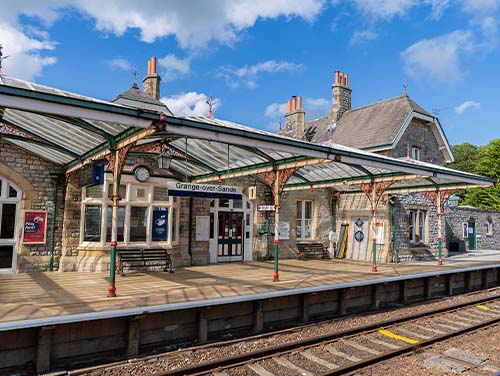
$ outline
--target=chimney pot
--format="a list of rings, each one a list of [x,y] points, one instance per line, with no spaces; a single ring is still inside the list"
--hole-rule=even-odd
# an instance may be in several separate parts
[[[157,60],[156,57],[153,57],[151,60],[151,72],[152,74],[156,74],[156,64]]]
[[[291,111],[291,100],[288,100],[287,109],[288,111],[286,112],[290,113]]]
[[[349,82],[348,78],[349,78],[348,74],[346,74],[346,86],[349,86]]]
[[[296,109],[296,96],[292,96],[292,111],[295,111]]]
[[[302,97],[300,96],[298,96],[297,101],[297,110],[301,110],[302,106]]]
[[[148,65],[147,74],[150,74],[151,72],[151,59],[148,60]]]
[[[339,84],[339,71],[337,71],[339,70],[335,71],[335,79],[334,84],[337,84],[335,85]]]

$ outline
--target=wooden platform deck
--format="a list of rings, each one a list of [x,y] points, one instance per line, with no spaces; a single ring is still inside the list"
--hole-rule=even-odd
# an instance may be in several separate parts
[[[301,289],[312,289],[335,285],[360,284],[416,274],[449,272],[456,269],[496,264],[500,264],[500,260],[470,260],[456,261],[439,267],[433,262],[416,264],[380,264],[378,273],[371,272],[370,263],[341,260],[284,260],[280,262],[280,282],[273,282],[273,262],[258,262],[223,264],[178,269],[175,273],[156,272],[146,273],[132,273],[123,277],[117,275],[116,284],[118,297],[114,298],[106,298],[108,273],[99,273],[55,272],[0,275],[0,330],[8,330],[7,324],[27,320],[31,322],[46,318],[62,318],[74,315],[98,313],[104,316],[113,312],[141,307],[155,307],[169,305],[178,309],[185,303],[196,302],[211,305],[222,299],[227,300],[259,294],[268,294],[273,296],[293,294]]]

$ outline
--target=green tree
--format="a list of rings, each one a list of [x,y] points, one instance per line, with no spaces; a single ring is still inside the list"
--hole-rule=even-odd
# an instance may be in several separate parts
[[[496,179],[500,179],[500,139],[495,139],[485,146],[477,147],[467,143],[460,145],[454,146],[455,162],[453,167],[467,172],[471,172]],[[500,209],[500,186],[488,188],[480,188],[467,190],[458,195],[461,197],[460,205],[467,205],[488,209]]]
[[[455,169],[466,172],[472,173],[475,169],[480,160],[483,153],[483,147],[479,147],[466,142],[465,143],[458,145],[453,146],[452,149],[455,159],[453,163],[449,164],[449,167]]]

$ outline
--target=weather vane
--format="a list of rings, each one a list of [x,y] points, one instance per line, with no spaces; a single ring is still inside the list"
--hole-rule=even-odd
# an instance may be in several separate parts
[[[212,119],[213,117],[214,119],[213,110],[213,99],[211,95],[209,98],[209,100],[206,100],[206,103],[209,105],[208,118]]]
[[[2,75],[3,74],[2,69],[2,64],[3,60],[7,59],[10,56],[6,55],[8,56],[3,56],[2,50],[4,45],[0,44],[0,75]]]
[[[133,84],[133,88],[138,88],[137,81],[137,75],[136,64],[134,64],[133,77],[134,79]]]
[[[404,81],[403,85],[404,91],[404,95],[408,95],[408,90],[407,92],[408,85],[406,81]]]

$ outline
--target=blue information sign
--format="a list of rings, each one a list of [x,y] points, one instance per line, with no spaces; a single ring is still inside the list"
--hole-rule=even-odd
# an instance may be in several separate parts
[[[167,240],[168,230],[168,210],[153,210],[153,221],[152,236],[155,241]]]

